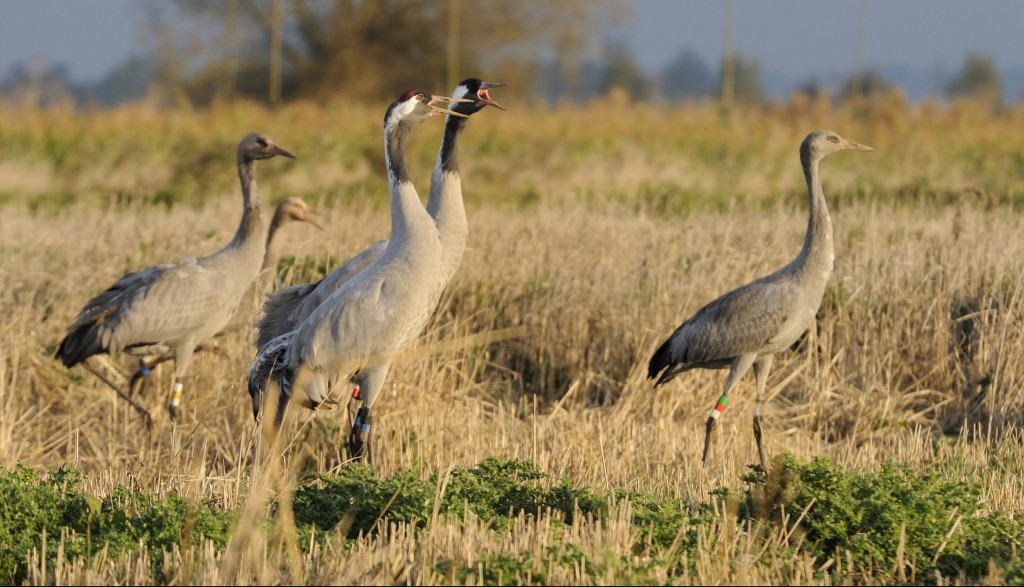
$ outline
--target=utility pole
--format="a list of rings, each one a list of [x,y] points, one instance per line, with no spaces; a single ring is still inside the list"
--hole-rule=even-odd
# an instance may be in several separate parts
[[[268,102],[274,108],[279,105],[281,98],[282,43],[283,11],[281,0],[271,0],[270,47],[269,72],[269,81]]]
[[[461,0],[449,0],[448,36],[447,41],[447,65],[446,71],[447,83],[447,88],[453,88],[458,81],[459,71],[460,32],[461,16]]]
[[[735,59],[734,20],[734,8],[732,0],[725,0],[724,34],[724,56],[722,70],[722,77],[721,100],[723,112],[726,116],[730,112],[733,101],[735,89],[735,70],[736,66]]]
[[[867,80],[865,75],[864,60],[864,56],[867,20],[869,0],[862,0],[859,18],[858,29],[855,52],[854,77],[855,83],[859,89],[858,93],[862,95],[866,94],[867,90]]]
[[[233,100],[236,88],[238,65],[238,25],[237,27],[239,0],[229,0],[226,8],[227,12],[225,16],[225,36],[227,56],[227,71],[225,77],[223,91],[223,97],[229,102]]]

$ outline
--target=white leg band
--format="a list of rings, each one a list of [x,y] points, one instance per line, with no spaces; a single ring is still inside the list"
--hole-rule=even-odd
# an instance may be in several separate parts
[[[177,407],[180,403],[183,387],[183,383],[179,382],[175,382],[172,386],[171,399],[171,406]]]

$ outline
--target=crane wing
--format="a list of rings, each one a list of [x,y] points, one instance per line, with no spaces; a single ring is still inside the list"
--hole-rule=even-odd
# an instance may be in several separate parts
[[[181,265],[165,264],[147,268],[124,275],[107,289],[88,301],[70,326],[56,353],[66,366],[71,366],[98,352],[111,351],[115,352],[128,348],[171,342],[210,321],[211,314],[224,305],[223,292],[228,291],[223,276],[205,270],[195,262]]]
[[[779,281],[763,278],[731,291],[717,298],[700,309],[678,327],[653,355],[649,365],[649,377],[662,373],[657,384],[663,383],[683,371],[693,368],[719,368],[727,366],[737,356],[758,351],[770,345],[794,312],[792,300],[799,297],[796,285],[789,281]]]
[[[108,321],[102,336],[105,345],[117,349],[175,340],[199,329],[225,306],[224,293],[227,285],[223,274],[206,270],[195,262],[176,266],[163,266],[131,280],[128,288],[124,290],[116,312]]]
[[[255,346],[259,349],[278,336],[295,329],[318,307],[332,294],[374,262],[382,255],[387,245],[388,240],[382,240],[373,244],[317,282],[292,286],[267,295],[263,305],[261,315],[256,324]]]
[[[378,340],[381,328],[387,328],[388,321],[381,315],[387,311],[379,306],[380,294],[384,284],[384,279],[363,279],[337,291],[316,308],[298,328],[289,351],[288,365],[303,363],[316,369],[327,368],[329,362],[336,357],[355,359],[366,357],[375,351],[372,341]]]

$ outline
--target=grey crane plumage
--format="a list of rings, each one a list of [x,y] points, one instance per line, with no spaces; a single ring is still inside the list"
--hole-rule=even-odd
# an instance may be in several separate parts
[[[217,339],[230,332],[251,328],[263,296],[274,290],[276,277],[275,271],[280,255],[275,239],[280,228],[291,222],[306,222],[322,230],[322,226],[313,219],[315,213],[301,197],[291,196],[281,201],[276,207],[268,228],[264,258],[259,274],[242,297],[232,317],[226,326],[211,339],[201,342],[193,352],[207,351],[220,352],[220,346]],[[150,354],[140,357],[138,367],[129,380],[129,396],[134,397],[144,378],[149,376],[156,365],[174,359],[173,350],[165,349],[161,354]]]
[[[442,270],[442,247],[437,227],[419,199],[407,171],[404,159],[405,143],[412,129],[429,118],[444,113],[464,116],[434,103],[459,100],[409,90],[389,106],[384,118],[385,151],[391,200],[391,235],[380,257],[333,292],[304,319],[293,332],[272,340],[264,349],[277,351],[268,363],[262,351],[249,371],[249,390],[253,400],[254,415],[259,418],[261,397],[267,384],[277,384],[280,393],[274,427],[279,426],[289,398],[298,390],[303,406],[314,408],[331,399],[331,392],[347,380],[379,389],[387,373],[391,357],[411,344],[433,312],[445,282]]]
[[[724,408],[730,391],[749,369],[753,368],[757,388],[754,432],[761,465],[766,465],[761,440],[760,403],[774,354],[792,345],[812,324],[821,302],[834,262],[833,230],[818,171],[819,163],[824,156],[842,150],[874,151],[870,147],[844,139],[834,132],[819,130],[809,134],[800,145],[800,157],[807,185],[809,206],[808,225],[803,246],[794,260],[777,271],[724,294],[701,308],[679,326],[654,352],[648,364],[648,377],[656,380],[655,387],[668,382],[681,373],[694,368],[717,369],[728,367],[729,372],[723,392],[707,420],[702,462],[706,462],[712,429],[715,421]]]
[[[276,270],[280,255],[279,244],[274,240],[279,229],[290,222],[305,222],[323,231],[323,227],[312,217],[316,214],[302,198],[295,196],[290,196],[281,201],[276,207],[268,229],[264,260],[257,277],[243,296],[235,313],[225,328],[225,331],[241,328],[248,329],[252,327],[259,311],[261,302],[266,295],[274,291],[276,287]]]
[[[256,322],[255,348],[261,349],[274,338],[292,331],[318,306],[332,293],[380,257],[387,246],[387,238],[376,242],[317,282],[290,286],[269,294],[263,302],[262,315]],[[448,115],[437,162],[432,173],[427,208],[428,212],[435,220],[445,253],[444,272],[450,277],[460,265],[466,242],[468,229],[461,191],[461,182],[456,154],[457,138],[466,125],[466,117]],[[460,102],[449,106],[453,111],[469,116],[489,105],[504,109],[489,96],[488,90],[506,85],[502,83],[485,82],[476,78],[467,78],[459,83],[452,95],[456,98],[472,98],[473,102]]]
[[[264,258],[267,227],[257,189],[255,167],[256,161],[280,155],[294,159],[293,154],[279,147],[270,138],[258,133],[250,133],[239,143],[236,154],[236,164],[243,197],[243,210],[240,223],[231,241],[217,252],[202,258],[151,267],[125,275],[109,288],[87,302],[69,327],[55,355],[67,368],[83,362],[95,354],[125,352],[144,355],[169,349],[174,353],[175,362],[171,398],[168,407],[172,421],[179,405],[185,377],[196,346],[222,329],[231,318],[243,294],[257,276]],[[149,414],[121,392],[117,391],[143,413]]]
[[[435,222],[442,247],[442,271],[445,284],[449,281],[461,263],[467,242],[468,228],[462,197],[461,178],[457,156],[457,139],[465,128],[468,117],[489,105],[501,109],[505,109],[490,97],[489,90],[507,85],[468,77],[457,84],[451,96],[471,101],[453,103],[448,106],[461,116],[448,114],[436,164],[432,173],[427,210]],[[296,327],[312,313],[331,294],[380,258],[389,242],[381,239],[317,282],[297,285],[282,289],[267,296],[261,317],[257,322],[256,346],[260,353],[253,365],[257,380],[263,380],[268,369],[281,360],[283,352]],[[356,381],[357,391],[363,403],[353,428],[353,455],[361,452],[358,446],[367,446],[369,413],[385,377],[363,377]],[[254,416],[258,417],[261,398],[256,386],[253,401]]]

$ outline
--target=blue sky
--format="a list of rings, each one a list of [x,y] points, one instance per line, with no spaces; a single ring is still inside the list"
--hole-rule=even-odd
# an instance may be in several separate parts
[[[763,72],[781,76],[797,84],[812,79],[827,82],[854,70],[860,52],[864,67],[877,69],[897,67],[918,69],[938,78],[952,76],[971,52],[992,58],[1001,72],[1024,71],[1024,41],[1020,40],[1024,19],[1024,2],[1009,0],[771,0],[735,0],[733,4],[735,42],[740,54],[759,61]],[[147,11],[167,0],[6,0],[0,9],[0,77],[6,74],[12,66],[32,60],[67,65],[75,81],[95,81],[132,53],[146,49],[141,23]],[[601,33],[594,44],[596,56],[603,38],[626,42],[649,73],[661,68],[685,47],[694,51],[714,68],[722,60],[725,2],[670,0],[620,0],[632,16],[622,24]],[[863,45],[858,45],[859,31],[863,31]]]

